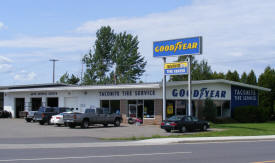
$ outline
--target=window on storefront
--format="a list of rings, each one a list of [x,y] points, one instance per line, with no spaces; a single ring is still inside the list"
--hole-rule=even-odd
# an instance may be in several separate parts
[[[144,100],[144,113],[143,111],[144,115],[144,118],[154,118],[154,101],[152,100]]]
[[[186,100],[177,100],[176,103],[176,115],[186,115]]]
[[[119,113],[120,111],[120,100],[101,100],[101,107],[103,108],[107,108],[109,109],[109,113]]]

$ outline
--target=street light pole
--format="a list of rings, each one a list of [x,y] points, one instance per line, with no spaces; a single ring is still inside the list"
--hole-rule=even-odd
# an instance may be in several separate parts
[[[60,61],[56,59],[51,59],[48,61],[52,61],[53,63],[53,83],[55,83],[55,62]]]

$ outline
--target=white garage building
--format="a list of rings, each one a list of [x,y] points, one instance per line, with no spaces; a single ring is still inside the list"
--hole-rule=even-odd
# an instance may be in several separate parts
[[[129,117],[137,117],[143,120],[144,124],[160,124],[162,117],[162,83],[141,83],[137,84],[105,85],[78,86],[59,84],[50,84],[30,85],[5,87],[5,89],[0,90],[3,94],[3,106],[4,110],[10,111],[14,118],[19,117],[19,111],[36,110],[41,106],[64,107],[69,107],[83,109],[93,106],[98,106],[109,108],[110,112],[117,112],[118,109],[123,116],[124,122]],[[221,79],[217,80],[210,80],[192,81],[192,113],[199,118],[202,117],[202,111],[205,99],[210,98],[213,100],[217,107],[217,117],[230,117],[233,109],[238,106],[247,105],[258,105],[258,91],[270,91],[270,89]],[[185,115],[188,107],[188,86],[186,81],[179,81],[177,82],[168,82],[166,92],[167,102],[166,113],[167,117],[174,115]]]

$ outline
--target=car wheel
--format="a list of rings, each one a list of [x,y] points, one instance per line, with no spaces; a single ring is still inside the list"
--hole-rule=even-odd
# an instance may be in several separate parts
[[[184,126],[182,126],[180,130],[182,133],[186,132],[186,127]]]
[[[81,125],[81,128],[85,128],[85,129],[89,127],[89,121],[88,120],[84,120]]]
[[[166,132],[171,132],[171,129],[165,129]]]
[[[60,125],[62,124],[57,124],[58,127],[62,126]]]
[[[75,128],[75,125],[71,123],[68,123],[69,128]]]
[[[31,122],[32,121],[29,117],[28,119],[27,117],[26,122]]]
[[[106,126],[107,128],[108,124],[103,124],[105,128]]]
[[[203,131],[207,131],[207,126],[205,125],[203,125],[202,129]]]
[[[44,125],[45,122],[43,121],[39,121],[40,126],[41,125]]]
[[[118,119],[116,119],[114,123],[115,126],[118,127],[120,126],[120,120]]]

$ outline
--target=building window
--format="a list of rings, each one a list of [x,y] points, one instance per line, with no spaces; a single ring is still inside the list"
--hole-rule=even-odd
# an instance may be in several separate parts
[[[101,107],[103,108],[107,108],[109,109],[109,113],[116,113],[120,112],[120,100],[101,100]]]
[[[144,113],[143,111],[144,115],[144,118],[154,118],[154,101],[152,100],[144,100]]]

